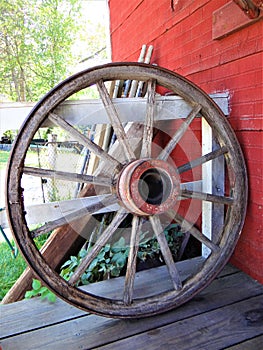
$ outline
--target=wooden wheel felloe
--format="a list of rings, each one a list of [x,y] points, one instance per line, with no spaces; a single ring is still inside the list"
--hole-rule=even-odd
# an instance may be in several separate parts
[[[162,68],[136,63],[121,63],[101,66],[84,71],[69,78],[49,92],[34,108],[23,125],[13,146],[7,174],[7,206],[9,219],[16,241],[29,265],[44,283],[60,297],[78,307],[104,316],[128,318],[149,316],[169,310],[187,301],[204,288],[219,272],[228,260],[236,244],[244,221],[247,196],[247,183],[245,165],[241,150],[234,133],[220,110],[210,98],[196,86],[177,74]],[[70,161],[64,161],[53,168],[31,166],[27,160],[30,145],[38,130],[46,125],[54,125],[87,149],[99,163],[90,173],[81,173],[75,168],[68,169]],[[53,236],[65,223],[88,240],[90,248],[67,282],[45,259],[35,243],[35,237],[52,231]],[[121,236],[129,248],[126,267],[121,277],[83,286],[78,283],[86,270],[95,261],[103,247],[112,242],[117,242]],[[41,212],[33,227],[34,205],[28,205],[26,198],[28,178],[63,179],[63,184],[69,182],[85,184],[79,198],[61,198],[54,203],[37,206]],[[207,252],[187,261],[175,262],[165,235],[165,227],[177,222],[185,236],[190,234]],[[157,239],[162,255],[164,266],[146,271],[137,271],[136,266],[142,231]],[[112,98],[109,89],[111,81],[122,81],[135,80],[144,82],[147,89],[146,98]],[[83,126],[91,128],[95,124],[104,126],[103,132],[107,133],[107,126],[112,126],[116,140],[108,149],[83,132]],[[207,174],[201,167],[224,160],[222,187],[215,194],[207,185]],[[213,208],[220,208],[220,223],[216,233],[208,238],[202,224],[206,217],[205,207],[207,203]],[[212,130],[215,148],[203,154],[200,132],[203,121]],[[81,100],[74,102],[76,94],[93,88],[98,95],[91,101]],[[93,243],[90,229],[90,222],[103,228]],[[102,225],[102,214],[116,212],[106,225]],[[174,96],[160,96],[163,91],[171,91]],[[46,207],[50,211],[46,217]]]

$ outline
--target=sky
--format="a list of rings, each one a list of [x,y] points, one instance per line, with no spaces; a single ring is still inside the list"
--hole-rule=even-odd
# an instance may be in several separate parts
[[[83,0],[83,9],[85,21],[86,25],[92,35],[92,33],[96,35],[95,29],[98,24],[104,26],[107,33],[106,43],[108,55],[109,59],[105,61],[106,60],[98,60],[97,58],[93,60],[86,61],[82,63],[76,67],[76,71],[80,70],[96,65],[105,63],[110,60],[110,51],[109,28],[109,20],[108,7],[107,0]],[[81,50],[78,43],[76,43],[76,49]],[[87,57],[84,51],[83,58]]]

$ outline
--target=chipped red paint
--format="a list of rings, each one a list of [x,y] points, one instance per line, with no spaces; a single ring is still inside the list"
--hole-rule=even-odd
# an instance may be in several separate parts
[[[153,159],[142,159],[133,161],[126,166],[120,175],[117,186],[117,192],[125,207],[130,211],[138,215],[145,216],[162,213],[170,209],[176,201],[179,194],[180,186],[180,179],[175,168],[168,163],[161,160]]]

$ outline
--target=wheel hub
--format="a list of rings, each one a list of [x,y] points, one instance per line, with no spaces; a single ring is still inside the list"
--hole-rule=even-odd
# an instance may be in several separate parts
[[[151,159],[139,159],[131,162],[124,168],[119,177],[117,184],[117,193],[124,206],[131,212],[135,214],[145,216],[162,213],[173,207],[178,196],[180,187],[180,181],[179,176],[174,168],[168,163],[161,160]]]

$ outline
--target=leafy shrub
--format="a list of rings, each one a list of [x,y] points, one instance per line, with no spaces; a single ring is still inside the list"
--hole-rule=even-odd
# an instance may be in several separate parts
[[[129,252],[129,247],[126,243],[124,237],[121,237],[118,241],[113,244],[106,244],[100,251],[96,258],[91,263],[79,280],[77,284],[84,285],[119,276],[124,273]],[[141,235],[139,248],[137,258],[137,263],[156,260],[158,261],[160,266],[164,262],[159,244],[156,238],[147,238],[147,231]],[[183,234],[180,230],[180,226],[176,224],[170,224],[164,231],[168,243],[175,261],[177,256]],[[82,248],[77,256],[72,256],[61,266],[61,276],[67,280],[71,277],[83,258],[86,256],[92,247],[87,250]]]
[[[107,244],[103,247],[97,256],[91,263],[85,272],[82,276],[79,283],[83,284],[87,284],[100,281],[111,277],[115,277],[119,276],[127,261],[129,250],[128,246],[125,244],[125,240],[122,236],[118,241],[113,244],[114,245]],[[82,249],[77,256],[71,256],[69,260],[64,263],[61,268],[61,275],[67,280],[69,280],[73,273],[80,263],[80,262],[88,253],[87,249]],[[91,246],[89,250],[93,248]]]
[[[50,291],[47,287],[43,286],[42,285],[40,281],[36,279],[33,279],[32,284],[32,290],[26,292],[25,294],[25,298],[28,299],[29,299],[36,296],[40,296],[41,299],[48,299],[48,301],[53,303],[54,302],[56,301],[56,297],[54,293]]]

